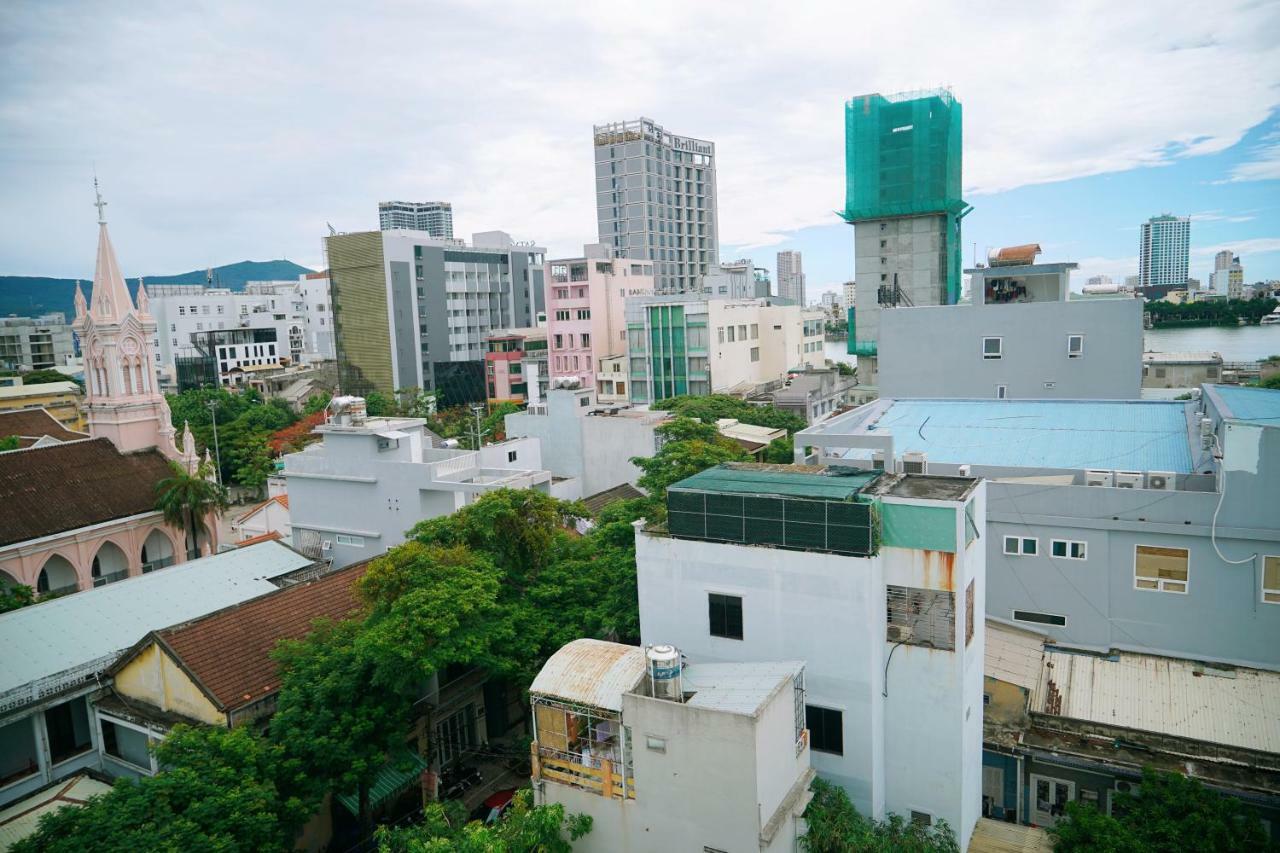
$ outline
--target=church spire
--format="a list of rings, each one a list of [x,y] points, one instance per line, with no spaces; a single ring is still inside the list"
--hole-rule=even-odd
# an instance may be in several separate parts
[[[75,312],[75,316],[77,320],[85,316],[87,309],[87,304],[81,286],[81,282],[77,279],[74,300]]]
[[[118,262],[106,227],[105,210],[107,204],[102,197],[96,176],[94,182],[96,200],[99,216],[99,236],[96,265],[91,299],[90,312],[97,322],[118,322],[134,308],[127,286],[120,271]]]

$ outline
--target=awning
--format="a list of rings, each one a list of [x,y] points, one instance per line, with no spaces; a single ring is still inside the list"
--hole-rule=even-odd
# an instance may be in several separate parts
[[[424,759],[406,748],[394,754],[378,772],[370,787],[369,796],[369,807],[372,811],[391,801],[418,782],[422,771],[428,768],[429,763]],[[354,816],[359,816],[359,791],[337,795],[336,799]]]

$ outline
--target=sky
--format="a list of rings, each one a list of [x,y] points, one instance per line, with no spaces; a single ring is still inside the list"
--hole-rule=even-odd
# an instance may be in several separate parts
[[[964,106],[964,186],[972,211],[963,224],[966,266],[990,247],[1038,241],[1045,260],[1077,260],[1076,288],[1091,274],[1136,274],[1139,223],[1164,211],[1193,217],[1191,274],[1207,282],[1214,252],[1227,246],[1241,255],[1247,281],[1280,277],[1280,5],[1274,2],[1005,4],[704,2],[696,8],[672,2],[377,2],[55,3],[8,0],[0,12],[0,274],[91,276],[95,241],[92,177],[101,179],[113,238],[126,275],[173,273],[239,261],[287,258],[319,269],[328,223],[340,231],[376,229],[378,200],[451,200],[457,237],[497,228],[570,257],[596,238],[591,125],[648,116],[678,134],[712,140],[717,145],[721,259],[748,257],[773,270],[779,249],[802,250],[811,298],[853,276],[853,232],[834,215],[844,199],[843,104],[854,95],[949,86]]]

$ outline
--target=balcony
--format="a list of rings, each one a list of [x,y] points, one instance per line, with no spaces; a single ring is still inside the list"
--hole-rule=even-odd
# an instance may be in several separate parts
[[[533,742],[531,749],[532,775],[534,779],[547,780],[586,790],[604,797],[620,799],[636,799],[634,777],[623,777],[616,769],[613,761],[609,759],[600,759],[597,766],[590,766],[571,759],[576,756],[539,746]]]
[[[128,574],[127,570],[121,570],[119,571],[103,574],[93,579],[93,587],[96,588],[110,584],[127,578]],[[147,571],[144,564],[144,572]]]
[[[145,574],[156,570],[165,568],[173,564],[175,557],[169,556],[148,561],[142,562],[142,573]],[[189,557],[189,559],[194,559],[194,557]]]

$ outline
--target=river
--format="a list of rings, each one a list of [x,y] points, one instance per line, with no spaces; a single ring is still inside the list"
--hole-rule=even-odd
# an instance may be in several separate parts
[[[1144,334],[1144,350],[1164,352],[1216,351],[1228,362],[1244,361],[1249,362],[1261,360],[1271,355],[1280,355],[1280,325],[1267,326],[1247,326],[1239,327],[1217,326],[1146,330]],[[824,352],[827,359],[856,363],[856,357],[847,354],[847,341],[825,341]]]

